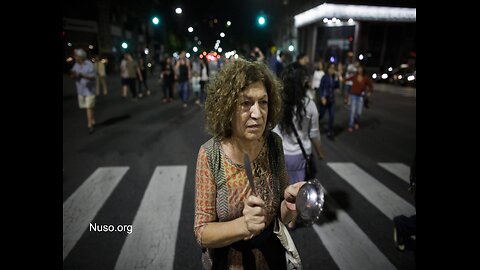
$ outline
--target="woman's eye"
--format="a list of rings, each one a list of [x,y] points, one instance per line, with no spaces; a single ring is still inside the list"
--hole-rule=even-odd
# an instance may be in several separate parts
[[[269,104],[268,103],[268,100],[262,100],[261,99],[260,104],[265,105]]]
[[[252,102],[251,104],[251,101],[246,100],[248,101],[244,101],[240,104],[243,106],[251,106]]]

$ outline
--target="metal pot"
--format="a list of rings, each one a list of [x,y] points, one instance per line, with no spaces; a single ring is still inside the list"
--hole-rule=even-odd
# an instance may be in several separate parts
[[[325,196],[325,190],[318,180],[316,178],[308,181],[300,188],[296,198],[296,207],[299,217],[304,221],[305,225],[309,226],[316,222],[320,216],[323,209],[324,202]]]

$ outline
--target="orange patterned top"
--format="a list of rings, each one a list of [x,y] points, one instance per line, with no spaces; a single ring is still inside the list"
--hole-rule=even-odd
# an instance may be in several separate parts
[[[234,163],[223,151],[217,138],[212,138],[200,148],[197,160],[196,174],[195,215],[194,231],[198,244],[202,246],[202,231],[208,223],[229,221],[242,216],[244,201],[252,192],[249,186],[248,178],[243,165]],[[257,195],[265,201],[267,213],[267,226],[273,221],[279,211],[280,202],[288,182],[288,177],[285,166],[281,139],[276,133],[269,137],[274,140],[276,154],[272,154],[266,142],[257,158],[253,162],[254,185]],[[230,247],[228,261],[229,269],[242,269],[242,253]],[[258,269],[268,269],[265,259],[259,250],[252,249]],[[274,158],[278,165],[277,173],[273,174],[269,161]],[[279,181],[273,181],[275,174]],[[209,164],[209,156],[211,159]]]

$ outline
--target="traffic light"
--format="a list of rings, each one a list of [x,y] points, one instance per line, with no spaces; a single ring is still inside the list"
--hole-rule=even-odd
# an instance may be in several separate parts
[[[259,15],[257,18],[257,25],[260,27],[264,27],[267,23],[267,21],[266,16],[262,15]]]

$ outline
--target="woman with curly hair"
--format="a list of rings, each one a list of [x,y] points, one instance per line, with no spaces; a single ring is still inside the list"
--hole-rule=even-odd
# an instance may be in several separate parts
[[[194,230],[196,238],[203,251],[203,266],[207,269],[287,269],[285,257],[285,249],[273,231],[278,219],[285,225],[296,216],[295,199],[299,189],[304,182],[289,186],[280,137],[271,131],[281,117],[281,84],[271,72],[265,64],[238,59],[225,65],[207,86],[208,93],[205,105],[206,117],[206,128],[214,136],[200,147],[197,160],[195,187],[195,215]],[[253,189],[249,184],[246,170],[251,168],[253,175]],[[245,161],[247,156],[250,163]]]

